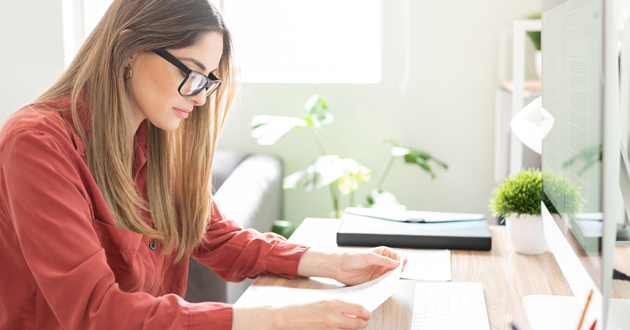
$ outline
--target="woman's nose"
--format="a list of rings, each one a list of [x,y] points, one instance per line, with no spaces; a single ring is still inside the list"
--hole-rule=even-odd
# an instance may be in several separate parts
[[[194,96],[188,99],[192,101],[195,106],[200,106],[204,105],[207,99],[206,93],[205,90],[202,90],[201,92]]]

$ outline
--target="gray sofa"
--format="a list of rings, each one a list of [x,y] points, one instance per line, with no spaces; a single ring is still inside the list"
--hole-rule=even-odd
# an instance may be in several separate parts
[[[214,197],[221,211],[228,217],[237,221],[245,228],[253,228],[261,232],[270,232],[274,220],[282,219],[282,163],[278,158],[267,155],[248,155],[241,152],[230,150],[217,150],[213,167],[213,188],[215,192]],[[190,302],[214,301],[234,303],[254,280],[248,279],[240,283],[228,283],[212,271],[191,258],[185,299]]]

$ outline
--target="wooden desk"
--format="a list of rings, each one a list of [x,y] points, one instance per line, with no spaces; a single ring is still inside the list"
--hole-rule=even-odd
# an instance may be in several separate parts
[[[540,255],[534,256],[522,255],[514,252],[508,240],[504,226],[489,226],[492,233],[492,250],[487,252],[451,250],[452,282],[482,282],[483,286],[491,329],[508,329],[507,322],[511,319],[522,330],[530,329],[523,305],[523,297],[531,294],[554,295],[573,295],[555,259],[549,250]],[[386,330],[401,329],[405,330],[410,329],[414,287],[418,281],[408,280],[401,280],[397,292],[389,299],[373,312],[373,317],[367,329],[381,329]],[[341,249],[336,247],[336,231],[340,223],[339,219],[306,219],[291,237],[290,241],[322,249]],[[322,289],[338,287],[328,281],[304,278],[292,280],[268,276],[260,276],[238,301],[254,299],[253,294],[256,286],[282,286],[296,288],[311,288]]]

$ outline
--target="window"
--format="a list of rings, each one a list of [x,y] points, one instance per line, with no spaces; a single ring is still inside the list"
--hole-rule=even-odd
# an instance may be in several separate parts
[[[226,22],[233,35],[237,62],[241,69],[241,74],[243,82],[288,83],[377,83],[381,81],[382,71],[382,0],[223,0],[223,11]]]
[[[223,0],[213,2],[223,8],[224,18],[234,38],[236,61],[241,70],[242,82],[265,83],[377,83],[381,81],[382,71],[382,0]],[[84,24],[84,36],[89,35],[113,0],[83,0]]]

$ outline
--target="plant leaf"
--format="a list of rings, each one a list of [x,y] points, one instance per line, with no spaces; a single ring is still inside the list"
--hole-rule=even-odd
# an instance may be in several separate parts
[[[329,125],[334,119],[334,118],[327,105],[318,95],[314,95],[310,98],[309,98],[305,104],[305,109],[308,113],[313,123],[313,127],[320,128],[324,126]]]
[[[400,205],[396,197],[393,193],[387,191],[375,189],[366,197],[369,206],[378,205],[376,204],[385,206],[396,205]]]
[[[430,166],[425,163],[418,163],[418,165],[424,169],[426,171],[433,177],[431,178],[435,178],[435,175],[432,170]]]
[[[355,191],[360,183],[370,180],[370,170],[360,165],[354,160],[349,158],[343,159],[336,155],[325,155],[317,158],[305,169],[294,173],[284,178],[283,183],[283,188],[288,189],[301,189],[305,191],[310,191],[324,187],[337,182],[337,186],[340,191],[345,194]]]
[[[391,154],[396,157],[403,156],[404,156],[410,153],[411,152],[410,149],[401,147],[394,146],[391,150]]]
[[[392,156],[403,156],[405,163],[412,164],[417,164],[424,170],[431,175],[432,178],[435,178],[435,174],[429,164],[429,160],[430,161],[434,162],[443,168],[448,170],[448,165],[442,161],[434,157],[428,153],[421,150],[416,149],[407,147],[403,147],[399,146],[396,142],[390,139],[384,139],[383,142],[391,143],[395,145],[392,149]]]
[[[394,140],[389,138],[385,138],[384,140],[383,138],[383,143],[389,143],[395,146],[399,146],[399,144],[395,141]]]
[[[283,179],[283,188],[286,189],[297,189],[306,187],[308,183],[308,173],[306,170],[302,170],[294,173],[288,176]]]
[[[258,144],[263,145],[273,145],[283,137],[288,132],[295,127],[302,127],[307,125],[307,123],[304,119],[295,117],[273,116],[262,115],[260,116],[254,116],[249,124],[254,128],[252,129],[251,136],[257,139]]]

